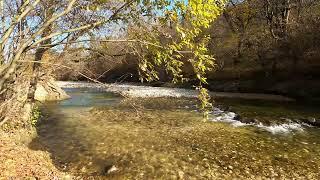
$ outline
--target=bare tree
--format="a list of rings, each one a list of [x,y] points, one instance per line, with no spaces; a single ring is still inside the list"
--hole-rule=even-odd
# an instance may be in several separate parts
[[[83,0],[50,0],[46,1],[36,0],[1,0],[2,10],[0,19],[5,22],[1,28],[3,29],[0,35],[0,62],[2,62],[0,66],[0,103],[2,108],[0,108],[0,121],[2,125],[8,117],[6,113],[15,112],[9,107],[23,108],[28,101],[33,101],[34,94],[37,83],[42,74],[39,68],[44,55],[48,50],[61,45],[60,49],[68,47],[70,41],[75,41],[80,37],[90,30],[96,29],[112,21],[116,21],[120,13],[125,12],[127,7],[133,2],[131,1],[115,3],[102,3],[99,5],[107,7],[112,10],[105,11],[101,11],[94,9],[89,9],[98,2]],[[19,103],[11,106],[10,103]]]

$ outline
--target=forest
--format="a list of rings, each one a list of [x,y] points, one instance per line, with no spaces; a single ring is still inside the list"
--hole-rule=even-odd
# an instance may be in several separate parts
[[[212,23],[211,27],[202,32],[198,38],[209,35],[210,39],[207,46],[209,52],[215,59],[214,71],[208,71],[208,83],[206,87],[214,91],[237,92],[249,92],[279,94],[286,95],[304,101],[319,101],[319,76],[318,72],[319,52],[319,16],[319,1],[291,1],[287,2],[277,1],[234,1],[228,3],[220,16]],[[91,44],[89,48],[79,51],[72,49],[67,61],[63,60],[63,64],[102,82],[139,82],[141,77],[139,73],[139,55],[135,55],[131,45],[126,42],[100,42]],[[77,72],[61,67],[56,69],[53,74],[58,80],[87,80],[82,76]],[[151,84],[157,86],[169,86],[173,79],[172,72],[166,70],[165,65],[156,67],[160,77],[157,82]],[[188,55],[181,60],[186,63],[183,68],[183,72],[189,82],[179,82],[178,87],[189,87],[196,81],[192,67],[188,62]],[[128,28],[127,34],[122,34],[115,37],[106,37],[113,39],[125,39],[141,32],[140,28],[133,25]],[[163,27],[162,31],[169,33],[174,37],[177,32],[169,27]],[[151,55],[153,51],[145,49],[146,53]]]
[[[320,154],[320,6],[320,0],[0,0],[0,179],[203,179],[320,179]]]

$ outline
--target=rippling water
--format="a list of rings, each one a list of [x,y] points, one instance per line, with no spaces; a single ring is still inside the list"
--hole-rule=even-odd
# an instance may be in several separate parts
[[[50,152],[57,167],[76,176],[97,178],[144,179],[178,179],[203,178],[207,179],[220,178],[300,178],[319,179],[320,155],[320,132],[318,128],[305,127],[301,130],[293,130],[288,133],[271,133],[267,130],[278,128],[287,128],[279,126],[256,126],[250,125],[238,126],[234,125],[237,121],[226,123],[220,121],[232,119],[230,112],[212,113],[211,121],[204,121],[201,113],[197,112],[194,100],[186,99],[166,99],[162,98],[146,99],[125,99],[110,93],[101,92],[91,89],[66,89],[73,99],[57,103],[45,104],[44,109],[45,118],[39,123],[38,128],[39,137],[29,145],[35,149],[44,149]],[[250,110],[247,105],[244,109]],[[256,112],[258,117],[260,112]]]

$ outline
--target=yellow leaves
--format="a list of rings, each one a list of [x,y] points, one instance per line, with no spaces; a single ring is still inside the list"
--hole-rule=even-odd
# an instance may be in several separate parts
[[[183,39],[187,36],[186,35],[184,31],[178,26],[176,26],[176,30],[179,34],[180,32],[180,38]]]
[[[145,63],[141,64],[140,65],[140,69],[143,71],[147,71],[147,64]]]
[[[176,13],[172,13],[170,17],[170,19],[174,22],[176,22],[178,19],[178,17]]]
[[[166,36],[155,28],[154,31],[143,35],[144,40],[158,45],[156,46],[151,45],[145,50],[149,53],[141,58],[144,60],[140,60],[140,69],[139,73],[148,81],[158,78],[154,66],[159,65],[164,65],[167,72],[172,75],[174,83],[184,81],[182,70],[187,59],[192,65],[195,76],[199,83],[199,98],[201,102],[201,109],[205,111],[205,108],[210,107],[210,97],[206,89],[201,86],[207,83],[206,73],[214,68],[214,58],[209,52],[207,47],[210,37],[204,35],[205,29],[209,28],[215,19],[219,16],[222,11],[223,5],[226,0],[190,0],[187,2],[184,0],[163,0],[162,4],[171,4],[162,9],[158,21],[162,27],[168,27],[170,21],[170,27],[174,26],[174,34],[171,36]]]
[[[209,28],[212,22],[219,16],[222,11],[221,3],[222,5],[224,2],[224,0],[217,1],[215,0],[190,0],[189,3],[189,10],[191,15],[192,15],[190,19],[191,19],[192,22],[190,22],[198,28]]]

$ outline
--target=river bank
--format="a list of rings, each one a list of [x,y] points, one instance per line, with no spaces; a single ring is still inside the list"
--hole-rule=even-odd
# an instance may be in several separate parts
[[[36,151],[29,148],[28,145],[35,137],[35,130],[30,130],[28,131],[22,131],[11,133],[5,133],[0,131],[0,179],[61,179],[59,178],[69,177],[67,174],[57,169],[53,163],[49,153],[45,151]]]

